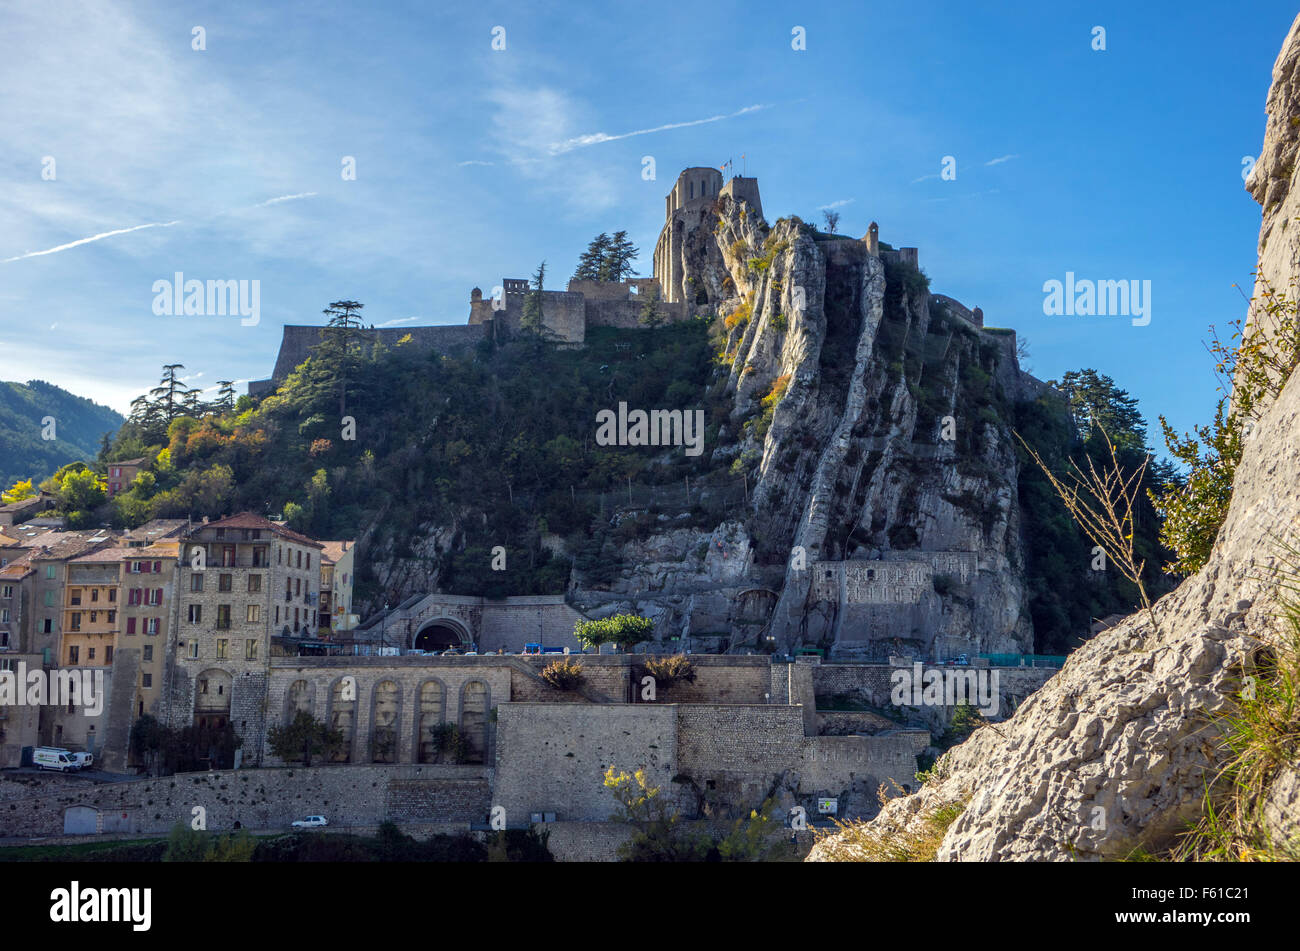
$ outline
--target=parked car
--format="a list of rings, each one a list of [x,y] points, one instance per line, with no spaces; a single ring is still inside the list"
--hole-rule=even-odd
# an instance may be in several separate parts
[[[455,649],[448,649],[442,652],[442,656],[460,656],[461,652]]]
[[[94,761],[93,755],[88,752],[75,752],[71,754],[74,760],[77,764],[77,769],[85,769],[90,767]]]
[[[463,656],[478,656],[478,651],[467,651]]]
[[[292,827],[297,828],[318,828],[328,826],[327,818],[322,815],[313,815],[292,822]]]

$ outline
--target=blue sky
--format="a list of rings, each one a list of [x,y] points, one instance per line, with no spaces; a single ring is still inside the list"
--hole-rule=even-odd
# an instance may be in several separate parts
[[[10,3],[0,9],[0,378],[48,380],[121,410],[156,381],[161,363],[183,362],[191,386],[269,376],[283,323],[316,323],[329,300],[356,298],[373,324],[465,323],[470,288],[527,275],[546,258],[552,287],[562,287],[587,241],[599,231],[629,230],[647,274],[667,192],[680,168],[734,161],[759,178],[767,219],[837,206],[843,232],[859,234],[875,219],[885,242],[916,246],[935,290],[984,309],[988,325],[1014,327],[1029,341],[1031,369],[1042,378],[1093,365],[1133,393],[1152,422],[1163,411],[1179,429],[1210,419],[1215,396],[1205,328],[1240,317],[1246,308],[1233,282],[1249,289],[1261,211],[1242,186],[1242,158],[1259,152],[1272,64],[1296,11],[1292,4],[1122,3],[861,3],[265,3],[261,1],[190,4]],[[1151,280],[1152,323],[1140,328],[1125,318],[1044,316],[1042,283],[1070,271],[1081,278]],[[155,316],[153,283],[182,271],[187,278],[260,280],[260,324],[242,327],[238,318]],[[942,158],[956,158],[956,180],[939,179]],[[658,180],[642,180],[642,157],[654,156]],[[806,51],[790,48],[793,27],[806,28]],[[356,181],[342,180],[343,156],[355,157]],[[1091,49],[1096,25],[1106,27],[1106,51]],[[505,27],[506,50],[492,50],[493,27]],[[206,50],[192,49],[193,27],[204,27]],[[54,157],[55,180],[42,179],[45,157]]]

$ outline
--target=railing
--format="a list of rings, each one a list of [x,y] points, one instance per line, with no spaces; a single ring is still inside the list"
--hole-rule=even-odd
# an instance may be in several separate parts
[[[990,666],[1007,667],[1028,667],[1059,668],[1063,666],[1066,659],[1065,655],[1051,655],[995,653],[991,654],[981,654],[977,656],[988,660]]]

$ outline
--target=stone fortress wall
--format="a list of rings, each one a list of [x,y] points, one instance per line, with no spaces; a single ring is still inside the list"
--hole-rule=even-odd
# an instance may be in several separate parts
[[[162,833],[202,805],[210,829],[286,827],[292,819],[321,812],[336,826],[372,826],[382,821],[481,827],[493,806],[503,806],[510,827],[529,825],[538,814],[563,822],[603,823],[615,808],[602,780],[607,768],[631,772],[642,768],[689,819],[745,814],[772,796],[783,811],[800,805],[815,817],[818,798],[837,798],[841,817],[875,813],[875,789],[889,781],[914,789],[917,758],[930,744],[930,731],[870,712],[817,714],[818,698],[849,696],[888,711],[891,667],[772,662],[767,656],[692,656],[698,680],[643,696],[644,655],[581,655],[588,683],[577,693],[552,689],[537,674],[556,657],[301,657],[272,659],[265,707],[268,724],[285,724],[301,709],[344,730],[349,746],[344,763],[286,766],[267,755],[263,767],[176,776],[128,783],[69,782],[65,776],[7,791],[0,799],[0,835],[35,836],[75,832]],[[439,723],[455,724],[470,736],[477,763],[422,762],[419,732]],[[1002,691],[1009,697],[1033,691],[1054,671],[1002,668]],[[373,738],[385,729],[398,736],[393,762],[373,762],[381,753]],[[350,680],[348,715],[340,717],[340,686]]]
[[[665,219],[652,256],[652,276],[618,282],[570,281],[566,290],[542,291],[542,323],[553,339],[570,346],[582,346],[588,327],[639,328],[647,294],[657,296],[663,321],[676,323],[712,306],[686,286],[684,252],[689,232],[703,225],[714,202],[723,197],[745,204],[753,214],[763,217],[758,181],[756,177],[734,176],[724,183],[722,171],[713,167],[694,167],[682,170],[665,199]],[[391,347],[409,336],[409,345],[428,352],[451,355],[501,331],[518,332],[531,282],[522,278],[505,278],[485,296],[481,288],[472,289],[467,324],[366,329],[365,336]],[[321,327],[286,325],[271,378],[249,382],[249,395],[260,396],[273,392],[319,343]],[[874,221],[862,239],[871,253],[890,263],[920,267],[917,248],[880,249],[877,225]],[[972,312],[953,299],[937,295],[955,315],[981,328],[984,317],[978,307]]]

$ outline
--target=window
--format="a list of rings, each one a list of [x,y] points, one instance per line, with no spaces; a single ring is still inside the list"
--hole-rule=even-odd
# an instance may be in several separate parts
[[[43,620],[42,633],[48,634],[53,633],[53,624],[52,619],[47,618]]]
[[[69,595],[70,599],[70,604],[76,606],[82,604],[82,593],[80,588],[72,588]]]
[[[90,623],[97,623],[98,611],[90,611]]]
[[[219,574],[219,592],[228,592],[232,590],[232,575],[228,573]]]
[[[129,573],[140,573],[142,569],[142,563],[137,561],[135,562],[129,562]]]
[[[306,567],[309,571],[311,567],[311,555],[309,551],[306,557]]]
[[[162,567],[161,561],[153,561],[153,573],[161,573]]]
[[[76,631],[80,630],[82,616],[80,612],[76,612],[71,615],[71,630]]]
[[[226,604],[222,604],[217,606],[216,628],[220,630],[226,630],[230,629],[231,624],[230,605]]]
[[[117,599],[117,588],[111,588],[108,592],[108,601],[111,603],[116,603]]]
[[[246,647],[245,660],[254,661],[257,659],[258,644],[258,639],[246,639]]]
[[[113,625],[116,621],[116,611],[111,610],[107,612],[107,621],[109,625]]]
[[[136,623],[137,619],[134,617],[128,617],[126,620],[126,629],[125,633],[128,635],[136,635]]]
[[[105,664],[109,666],[112,662],[113,656],[113,646],[106,646],[105,653]]]
[[[217,639],[216,644],[216,659],[227,659],[228,643],[229,643],[227,639]]]
[[[161,605],[163,596],[163,589],[152,589],[151,596],[149,602],[150,605],[156,606]]]
[[[153,645],[148,644],[143,646],[142,655],[142,660],[146,662],[151,662],[153,659]]]
[[[188,619],[190,623],[201,624],[202,614],[202,606],[197,604],[188,605]]]
[[[224,539],[225,535],[225,529],[221,528],[217,528],[215,532],[215,537],[219,540]]]
[[[199,655],[199,645],[197,641],[192,641],[189,646],[189,657],[192,659],[198,659]]]
[[[236,551],[235,546],[223,546],[222,551],[222,566],[235,566],[236,562]]]
[[[128,606],[136,606],[141,604],[142,596],[142,589],[133,589],[128,590]]]
[[[148,673],[144,673],[142,676],[142,687],[147,689],[152,687],[152,674]]]
[[[90,599],[92,603],[98,602],[99,598],[99,588],[92,588],[90,591]]]
[[[262,576],[258,574],[250,574],[248,577],[248,592],[253,593],[260,592]]]
[[[275,623],[278,624],[280,620],[280,609],[278,604],[275,609]]]
[[[88,660],[93,661],[96,656],[96,648],[90,647],[87,652],[87,656]]]
[[[295,578],[294,580],[295,596],[301,596],[301,578]]]
[[[10,608],[6,607],[0,609],[0,623],[10,623],[11,619],[10,612]]]
[[[44,594],[44,603],[46,607],[51,607],[55,606],[55,592],[51,590],[47,590]]]
[[[146,620],[145,633],[148,635],[157,635],[159,632],[159,628],[160,622],[158,618],[150,618]]]
[[[47,565],[45,571],[45,578],[48,580],[54,580],[56,577],[56,565]]]
[[[283,564],[283,550],[281,546],[277,546],[277,564]]]
[[[1,593],[4,599],[11,599],[13,595],[13,585],[4,585]]]
[[[297,554],[297,567],[302,569],[302,551],[298,549]]]
[[[246,621],[249,623],[255,623],[260,622],[260,605],[254,604],[247,606],[247,612]]]
[[[77,665],[79,662],[79,647],[75,645],[68,647],[69,659],[69,665]]]

